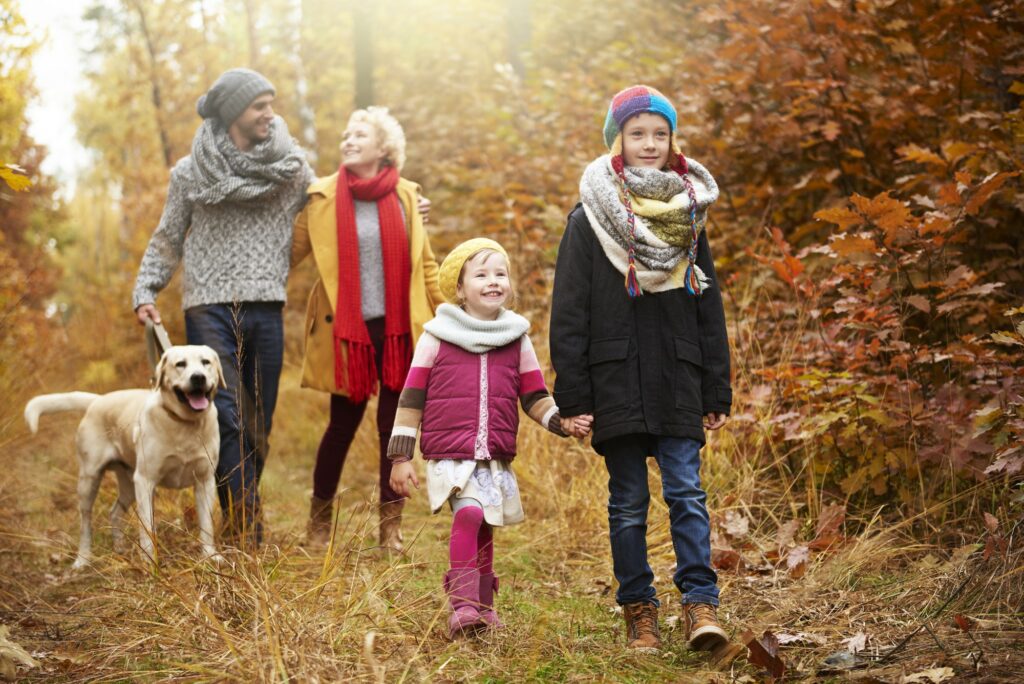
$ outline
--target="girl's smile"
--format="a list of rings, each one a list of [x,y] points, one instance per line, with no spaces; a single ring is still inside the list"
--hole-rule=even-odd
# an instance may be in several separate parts
[[[627,166],[663,169],[668,163],[671,143],[671,129],[668,121],[662,116],[645,111],[632,117],[625,123],[622,133],[623,160]]]

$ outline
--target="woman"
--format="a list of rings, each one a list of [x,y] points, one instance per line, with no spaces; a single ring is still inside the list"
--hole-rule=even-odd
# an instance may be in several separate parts
[[[333,515],[333,501],[347,453],[371,395],[378,394],[377,422],[380,439],[380,545],[388,550],[402,551],[400,524],[404,501],[390,486],[391,463],[386,454],[401,391],[411,362],[413,346],[443,298],[437,283],[438,268],[417,209],[419,185],[398,176],[405,159],[405,138],[401,126],[384,108],[372,107],[352,113],[340,144],[342,161],[338,173],[313,182],[308,189],[309,202],[296,219],[291,259],[293,267],[312,251],[320,277],[313,289],[307,306],[306,339],[302,385],[331,393],[330,420],[317,452],[308,533],[311,543],[324,544],[329,540]]]

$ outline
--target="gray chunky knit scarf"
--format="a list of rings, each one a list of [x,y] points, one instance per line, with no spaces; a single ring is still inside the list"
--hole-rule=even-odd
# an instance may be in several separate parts
[[[634,214],[635,236],[634,245],[638,279],[645,290],[660,291],[683,286],[683,273],[692,236],[690,225],[691,200],[682,177],[676,171],[626,166],[624,174]],[[580,183],[581,200],[592,227],[606,255],[617,270],[625,274],[628,267],[629,232],[629,215],[622,198],[622,185],[611,164],[611,155],[603,155],[587,166]],[[719,192],[716,181],[705,167],[692,159],[687,159],[688,175],[694,190],[698,234],[704,228],[708,207],[718,198]],[[706,276],[694,265],[703,288],[707,283]]]
[[[302,150],[292,138],[283,119],[277,115],[271,124],[269,137],[244,153],[235,146],[223,125],[215,118],[205,119],[197,131],[192,144],[193,180],[188,199],[201,204],[212,205],[227,201],[244,202],[261,199],[295,177],[303,169],[304,159]]]
[[[503,308],[496,320],[477,319],[455,305],[443,303],[437,308],[435,318],[424,325],[424,330],[441,340],[455,345],[472,353],[479,354],[504,346],[518,339],[529,330],[530,324],[523,316]]]

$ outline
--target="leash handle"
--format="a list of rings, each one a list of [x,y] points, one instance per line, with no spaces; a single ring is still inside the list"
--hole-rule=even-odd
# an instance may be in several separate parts
[[[169,337],[162,323],[156,323],[151,319],[147,319],[145,323],[145,342],[147,357],[154,372],[159,361],[162,356],[172,345]]]

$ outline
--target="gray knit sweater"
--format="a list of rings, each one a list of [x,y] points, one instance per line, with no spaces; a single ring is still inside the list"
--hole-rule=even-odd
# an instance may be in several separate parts
[[[294,219],[306,201],[306,188],[315,176],[308,164],[290,181],[268,196],[248,203],[231,202],[209,205],[192,202],[188,196],[193,170],[191,157],[185,157],[172,168],[166,204],[159,224],[143,256],[132,297],[133,310],[141,305],[154,303],[157,295],[169,282],[179,263],[183,261],[183,309],[208,304],[253,301],[284,302]]]

